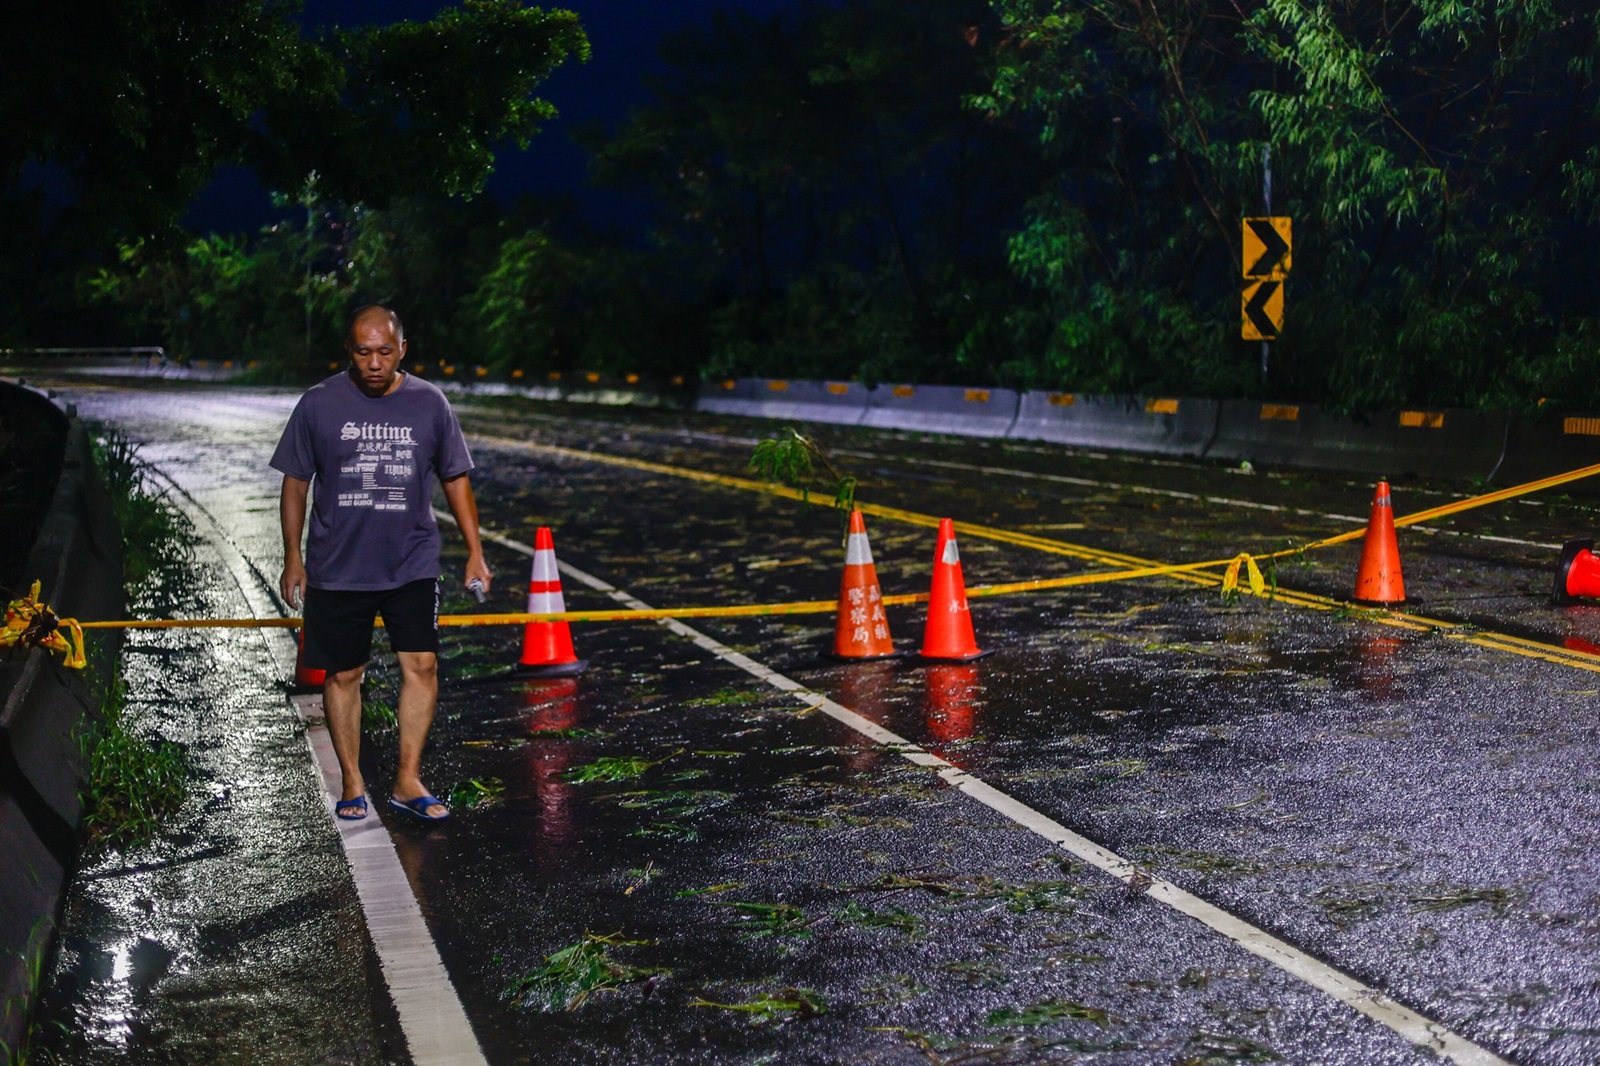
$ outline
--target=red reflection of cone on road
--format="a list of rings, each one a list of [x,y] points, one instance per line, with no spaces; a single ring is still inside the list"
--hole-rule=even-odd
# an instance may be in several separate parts
[[[565,775],[576,755],[570,732],[579,725],[578,681],[570,677],[533,681],[525,688],[524,703],[528,733],[527,757],[539,815],[535,841],[544,861],[563,859],[562,849],[569,844],[575,834],[574,806],[576,798],[575,786],[568,782]]]
[[[882,598],[862,513],[854,509],[850,515],[846,546],[846,561],[840,589],[833,656],[846,661],[870,661],[896,656],[882,603]]]
[[[1593,553],[1594,539],[1585,538],[1566,541],[1557,564],[1552,598],[1555,605],[1565,605],[1580,597],[1600,597],[1600,559]]]
[[[564,621],[530,622],[525,626],[521,657],[517,669],[523,673],[541,677],[569,677],[582,673],[587,667],[587,661],[578,659],[571,638],[569,625]],[[547,527],[539,527],[536,534],[527,610],[529,614],[565,612],[565,608],[551,530]]]
[[[961,662],[975,659],[991,653],[978,649],[971,620],[952,519],[945,518],[940,521],[935,554],[928,616],[921,656],[926,659]]]
[[[1362,551],[1357,573],[1353,598],[1360,603],[1382,606],[1402,604],[1406,598],[1395,529],[1390,486],[1386,480],[1377,484],[1369,519],[1369,525],[1362,543]]]
[[[928,666],[926,673],[927,716],[926,725],[929,736],[939,743],[949,743],[970,738],[974,734],[979,692],[977,687],[979,666],[948,663]]]
[[[300,629],[298,633],[298,643],[294,685],[296,689],[307,690],[319,690],[325,685],[326,671],[321,669],[312,669],[304,666],[304,630]]]

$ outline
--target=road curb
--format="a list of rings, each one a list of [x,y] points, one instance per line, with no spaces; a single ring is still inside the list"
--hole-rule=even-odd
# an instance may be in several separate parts
[[[38,649],[0,661],[0,849],[8,876],[0,879],[0,1041],[16,1048],[31,1005],[30,961],[48,948],[68,881],[78,857],[83,759],[78,739],[85,718],[99,709],[91,693],[104,690],[120,651],[121,631],[108,631],[95,639],[86,671],[69,671],[48,653]],[[61,471],[48,512],[24,568],[24,582],[42,581],[41,598],[64,617],[121,617],[123,604],[121,532],[92,458],[89,437],[81,421],[65,414],[38,393],[40,414],[67,422],[67,439]]]

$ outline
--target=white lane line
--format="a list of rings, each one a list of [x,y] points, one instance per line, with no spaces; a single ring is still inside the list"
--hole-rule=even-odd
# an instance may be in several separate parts
[[[1107,481],[942,460],[907,457],[893,457],[889,461],[988,475],[1000,475],[1091,488],[1121,491],[1201,502],[1206,504],[1289,514],[1324,519],[1356,525],[1368,522],[1368,516],[1353,516],[1161,488],[1128,483]],[[1562,546],[1517,538],[1447,529],[1431,526],[1414,525],[1405,528],[1426,534],[1461,537],[1542,549],[1560,552]],[[839,450],[837,454],[883,462],[884,457],[865,452]]]
[[[354,822],[335,819],[333,805],[342,793],[342,781],[322,717],[320,696],[290,697],[296,711],[306,725],[305,738],[324,782],[325,808],[339,833],[363,913],[415,1066],[487,1066],[464,1009],[433,942],[386,828],[373,810],[365,820]],[[197,513],[218,534],[208,539],[217,549],[255,617],[281,615],[280,608],[265,584],[267,578],[244,557],[218,518],[166,473],[152,470],[188,503],[192,518]],[[258,630],[283,676],[293,676],[297,646],[286,630]]]
[[[1395,1031],[1404,1038],[1464,1066],[1508,1066],[1505,1060],[1367,985],[1164,879],[1152,878],[1145,894],[1204,924],[1260,958]],[[734,650],[702,632],[676,619],[663,619],[661,624],[712,654],[831,717],[873,741],[891,747],[911,763],[936,770],[943,781],[1062,849],[1125,883],[1144,871],[1135,863],[1083,837],[1040,812],[852,710]],[[648,604],[585,571],[558,561],[561,573],[633,609],[651,610]],[[483,529],[481,537],[531,558],[535,549],[512,538]],[[435,511],[440,520],[450,521],[449,515]]]
[[[352,874],[361,906],[413,1060],[419,1066],[487,1066],[459,997],[438,952],[389,834],[374,808],[360,821],[339,820],[334,816],[334,803],[342,793],[342,777],[324,721],[320,694],[290,697],[296,711],[306,726],[305,738],[322,778],[326,812],[335,825]]]

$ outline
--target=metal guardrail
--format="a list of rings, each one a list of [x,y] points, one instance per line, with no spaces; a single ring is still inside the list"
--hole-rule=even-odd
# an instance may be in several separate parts
[[[135,355],[146,354],[166,359],[166,352],[163,346],[118,346],[116,347],[46,347],[0,348],[0,356],[23,355],[90,355],[113,354]]]

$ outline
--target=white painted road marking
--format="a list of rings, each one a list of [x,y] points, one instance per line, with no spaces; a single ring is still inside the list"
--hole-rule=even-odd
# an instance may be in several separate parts
[[[1267,962],[1384,1025],[1419,1047],[1424,1047],[1463,1066],[1508,1066],[1505,1060],[1369,986],[1164,879],[1152,877],[1145,894],[1198,921]],[[873,741],[893,748],[911,763],[936,770],[944,782],[1078,858],[1126,883],[1144,871],[1135,863],[1078,834],[1053,819],[874,722],[675,619],[664,619],[659,623],[708,652],[831,717]],[[650,610],[649,605],[603,580],[566,563],[557,562],[561,573],[635,610]],[[482,530],[481,537],[531,558],[534,548],[510,537]],[[436,511],[439,520],[452,521],[449,515]]]
[[[401,865],[391,837],[372,804],[366,819],[353,821],[334,818],[334,803],[342,794],[342,776],[323,717],[320,694],[290,697],[306,728],[305,737],[322,778],[328,815],[334,819],[374,945],[414,1062],[420,1066],[484,1066],[486,1062]]]

